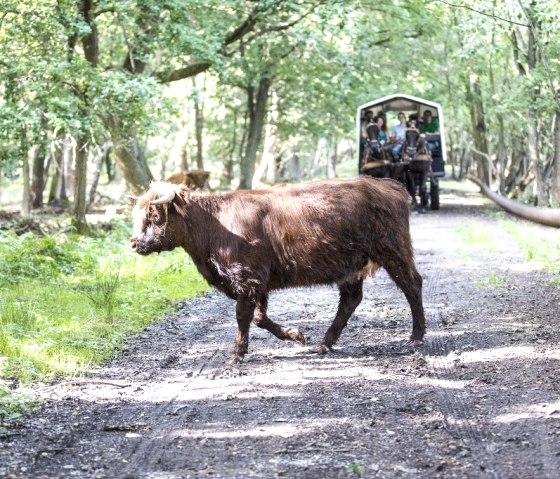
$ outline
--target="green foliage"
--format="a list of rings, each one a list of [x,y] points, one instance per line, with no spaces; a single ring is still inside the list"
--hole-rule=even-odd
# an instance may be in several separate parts
[[[477,286],[484,288],[496,288],[500,287],[504,285],[506,281],[504,277],[500,275],[493,272],[491,272],[486,275],[487,276],[477,281]]]
[[[25,280],[32,278],[57,278],[63,275],[79,270],[91,272],[95,266],[93,258],[81,255],[82,239],[61,233],[51,236],[38,237],[33,233],[27,233],[18,237],[14,232],[7,232],[0,232],[0,256],[2,260],[0,264],[0,287],[22,283]]]
[[[520,157],[526,149],[527,130],[518,126],[531,110],[539,130],[543,168],[547,172],[553,149],[550,126],[556,108],[560,73],[560,38],[557,27],[560,17],[557,0],[522,1],[533,20],[541,49],[528,54],[530,30],[519,2],[470,1],[467,9],[453,3],[424,0],[395,0],[391,2],[274,0],[256,2],[187,0],[95,2],[94,25],[100,51],[95,65],[86,57],[83,43],[93,31],[80,9],[82,3],[71,0],[4,0],[0,22],[0,47],[4,56],[0,64],[0,165],[8,175],[17,172],[30,145],[37,145],[46,151],[55,133],[69,133],[88,142],[109,135],[126,147],[133,137],[148,145],[145,149],[151,167],[175,158],[169,153],[177,137],[187,131],[186,151],[193,158],[193,89],[181,82],[169,84],[169,74],[199,64],[207,65],[206,91],[197,91],[199,100],[206,99],[205,155],[215,173],[221,170],[226,159],[240,160],[241,139],[247,137],[248,92],[264,77],[272,79],[273,114],[268,119],[278,140],[278,157],[296,154],[302,161],[315,155],[320,138],[328,138],[331,144],[354,141],[356,106],[375,98],[400,91],[444,103],[448,144],[469,152],[475,127],[471,123],[467,87],[477,81],[485,110],[486,134],[492,155],[502,140],[508,158]]]
[[[119,285],[119,273],[109,273],[106,275],[101,275],[98,273],[93,283],[89,285],[81,286],[80,290],[98,312],[102,312],[106,321],[111,322],[113,319],[113,312],[115,308],[117,300],[117,293]]]
[[[553,284],[560,286],[560,243],[558,240],[558,233],[555,229],[541,227],[524,222],[520,223],[511,221],[503,221],[501,224],[516,241],[524,251],[528,259],[551,272]]]
[[[178,301],[202,291],[207,287],[184,252],[172,252],[152,257],[140,257],[128,251],[129,225],[115,221],[111,232],[92,237],[65,236],[41,237],[29,233],[20,238],[10,234],[3,234],[1,257],[12,250],[13,255],[20,255],[20,266],[13,258],[0,262],[11,274],[11,278],[0,285],[0,378],[16,378],[22,382],[57,374],[78,374],[92,364],[98,363],[112,356],[127,337],[158,318]]]
[[[352,476],[358,476],[358,477],[362,476],[365,472],[365,467],[362,465],[354,463],[352,463],[346,466],[346,473]]]
[[[470,221],[456,228],[456,230],[464,244],[472,251],[483,251],[487,253],[491,253],[499,249],[499,243],[494,232],[486,225],[482,224],[479,222]]]
[[[17,422],[22,416],[36,409],[39,405],[39,401],[35,398],[27,395],[15,394],[10,391],[7,387],[0,382],[0,427],[4,427]]]

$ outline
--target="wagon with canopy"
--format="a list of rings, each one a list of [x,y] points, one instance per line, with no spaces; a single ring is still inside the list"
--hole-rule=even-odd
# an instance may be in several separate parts
[[[431,162],[424,176],[419,178],[418,173],[410,170],[407,177],[418,180],[413,183],[413,191],[419,195],[421,207],[429,207],[433,210],[438,210],[440,206],[439,197],[439,179],[445,176],[446,151],[445,144],[443,111],[440,104],[426,99],[404,94],[392,94],[361,105],[357,108],[356,121],[358,149],[358,166],[360,174],[372,174],[370,170],[364,168],[364,133],[368,115],[373,116],[381,116],[386,119],[387,127],[389,133],[397,122],[396,120],[398,113],[403,112],[408,120],[416,120],[422,132],[422,119],[425,112],[430,112],[433,124],[439,126],[433,131],[422,133],[422,141],[426,143],[431,157]],[[397,168],[397,164],[409,168],[410,162],[400,160],[396,163],[392,163],[393,159],[390,154],[392,147],[389,141],[385,146],[387,159],[383,162],[388,163],[391,168]]]

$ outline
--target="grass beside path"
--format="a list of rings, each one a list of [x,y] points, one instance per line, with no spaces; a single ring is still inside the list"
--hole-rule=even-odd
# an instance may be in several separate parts
[[[131,229],[125,221],[111,223],[111,232],[100,233],[95,237],[83,237],[63,232],[44,235],[29,233],[19,236],[9,231],[0,231],[0,424],[17,416],[34,402],[22,397],[15,397],[10,392],[10,388],[22,382],[48,379],[57,375],[79,375],[92,366],[108,359],[121,348],[125,339],[172,310],[178,301],[196,295],[207,288],[187,254],[181,250],[144,257],[129,252],[128,241]]]

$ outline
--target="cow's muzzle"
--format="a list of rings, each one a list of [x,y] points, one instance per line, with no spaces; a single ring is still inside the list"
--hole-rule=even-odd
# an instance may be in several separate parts
[[[141,255],[145,255],[149,254],[149,251],[147,251],[146,244],[142,241],[138,239],[134,238],[133,237],[130,241],[130,247],[132,251]]]
[[[158,253],[164,250],[162,243],[158,241],[147,241],[143,239],[131,238],[130,243],[130,247],[132,251],[140,255],[148,255],[152,253]]]

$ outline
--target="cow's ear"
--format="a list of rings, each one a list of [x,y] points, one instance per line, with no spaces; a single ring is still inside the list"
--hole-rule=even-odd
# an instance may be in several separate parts
[[[174,209],[176,213],[184,217],[186,213],[186,208],[189,198],[191,194],[191,190],[186,186],[182,185],[176,193],[177,193],[171,203],[170,207]]]
[[[171,204],[171,208],[180,216],[185,217],[186,215],[186,204],[182,199],[176,198],[175,198],[173,202]]]

